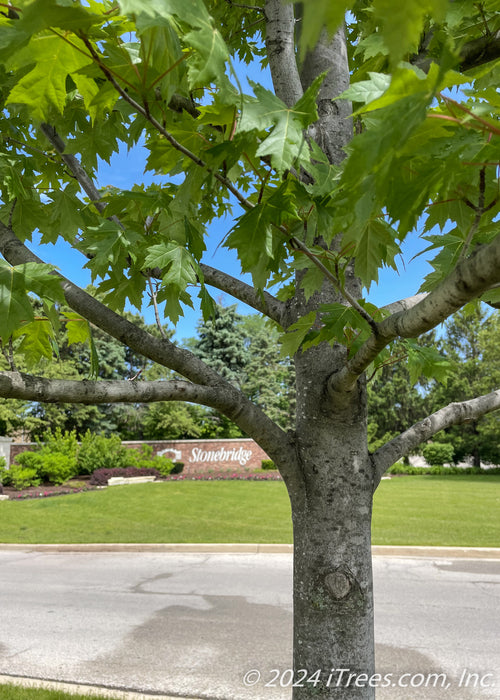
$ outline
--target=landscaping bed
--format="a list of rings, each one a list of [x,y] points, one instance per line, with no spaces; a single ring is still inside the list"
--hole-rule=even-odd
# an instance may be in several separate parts
[[[7,486],[3,486],[3,495],[8,496],[12,500],[19,500],[37,498],[41,498],[59,495],[66,495],[86,491],[93,490],[97,487],[89,485],[89,477],[80,477],[82,478],[62,485],[47,484],[43,484],[36,486],[32,486],[19,490]]]

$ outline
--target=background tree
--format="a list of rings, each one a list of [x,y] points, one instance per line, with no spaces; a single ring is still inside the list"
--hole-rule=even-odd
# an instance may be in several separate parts
[[[443,354],[452,364],[454,370],[450,373],[446,384],[437,384],[430,393],[429,398],[433,411],[445,404],[471,398],[493,390],[500,384],[500,354],[498,348],[500,341],[498,315],[491,315],[485,308],[478,305],[473,305],[456,313],[446,322],[444,333],[439,343]],[[460,426],[451,426],[437,436],[438,442],[445,442],[453,444],[455,461],[461,461],[468,456],[472,458],[473,466],[481,468],[481,461],[500,463],[499,422],[498,413],[478,419],[473,419]]]
[[[294,388],[295,376],[293,363],[289,358],[281,356],[279,339],[280,334],[275,325],[265,321],[262,317],[254,314],[243,317],[241,321],[241,327],[245,335],[245,341],[248,351],[249,359],[245,367],[245,380],[241,389],[248,398],[262,408],[271,419],[284,429],[290,429],[294,423],[295,411],[295,395]]]
[[[373,493],[387,467],[440,430],[500,408],[500,390],[441,408],[370,454],[367,441],[366,374],[405,352],[411,376],[440,376],[445,368],[435,349],[422,349],[413,342],[475,298],[499,303],[500,237],[498,230],[499,121],[497,88],[500,20],[496,0],[472,2],[369,0],[293,4],[272,0],[233,3],[220,0],[128,0],[82,3],[63,0],[19,0],[13,15],[0,17],[1,134],[0,281],[1,342],[8,349],[15,335],[30,366],[52,355],[58,304],[67,303],[76,315],[69,327],[80,343],[91,323],[131,349],[185,378],[164,381],[51,379],[16,371],[15,357],[9,370],[0,372],[0,395],[9,398],[90,404],[182,400],[216,409],[257,441],[280,468],[291,500],[294,537],[294,667],[321,671],[305,685],[294,688],[294,698],[373,698],[373,609],[370,536]],[[128,302],[139,309],[145,297],[151,298],[161,329],[163,313],[173,324],[196,293],[206,320],[215,308],[207,287],[214,287],[249,305],[282,327],[282,352],[294,358],[296,378],[296,420],[292,431],[286,432],[233,384],[193,353],[134,324],[122,314]],[[383,265],[395,267],[405,238],[414,235],[424,216],[433,268],[417,296],[378,310],[365,297]],[[139,182],[131,190],[97,189],[94,181],[99,157],[106,160],[123,145],[131,147],[144,143],[148,170],[163,176],[147,187]],[[93,298],[34,255],[26,245],[37,227],[46,243],[62,237],[79,250],[100,292]],[[203,260],[207,224],[235,206],[231,230],[220,237],[225,246],[234,249],[252,285],[208,265]],[[233,57],[248,62],[263,58],[270,67],[274,91],[254,83],[254,96],[244,95],[232,70]],[[350,668],[348,688],[328,682],[331,668]],[[44,318],[34,319],[30,292],[44,303]],[[296,22],[300,23],[301,45],[296,45]]]

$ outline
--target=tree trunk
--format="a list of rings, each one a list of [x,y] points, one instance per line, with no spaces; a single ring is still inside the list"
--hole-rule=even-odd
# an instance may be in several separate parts
[[[371,524],[373,481],[373,471],[367,448],[366,394],[363,379],[351,393],[330,397],[324,390],[325,382],[344,349],[319,346],[296,357],[297,370],[298,408],[296,437],[298,457],[302,468],[303,486],[298,492],[291,492],[294,541],[294,700],[344,698],[351,700],[373,700],[375,690],[367,683],[374,673],[373,603],[371,559]]]
[[[479,469],[481,468],[480,440],[479,434],[478,425],[475,420],[472,424],[472,431],[475,437],[475,443],[473,449],[472,455],[473,459],[473,467]]]

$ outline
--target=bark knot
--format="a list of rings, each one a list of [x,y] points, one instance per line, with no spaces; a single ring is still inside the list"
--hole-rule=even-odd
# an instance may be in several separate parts
[[[347,597],[350,593],[353,587],[353,578],[351,573],[341,568],[337,568],[325,576],[325,583],[330,594],[337,600],[341,600]]]

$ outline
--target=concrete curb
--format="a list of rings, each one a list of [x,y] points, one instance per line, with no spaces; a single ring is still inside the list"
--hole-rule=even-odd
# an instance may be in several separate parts
[[[45,689],[64,692],[70,694],[78,694],[90,697],[99,697],[109,698],[115,700],[201,700],[201,697],[182,696],[178,695],[174,696],[155,693],[142,693],[108,688],[90,685],[46,680],[39,679],[5,675],[0,675],[0,690],[2,685],[8,684],[30,689]]]
[[[223,554],[240,553],[244,554],[283,553],[289,554],[293,553],[293,544],[209,543],[105,543],[79,544],[0,544],[0,551],[71,552],[89,553],[94,552],[142,553],[154,552],[161,553],[219,553]],[[391,556],[406,557],[496,559],[500,559],[500,548],[480,547],[454,547],[440,546],[436,547],[420,546],[386,546],[374,545],[372,549],[373,556]]]

